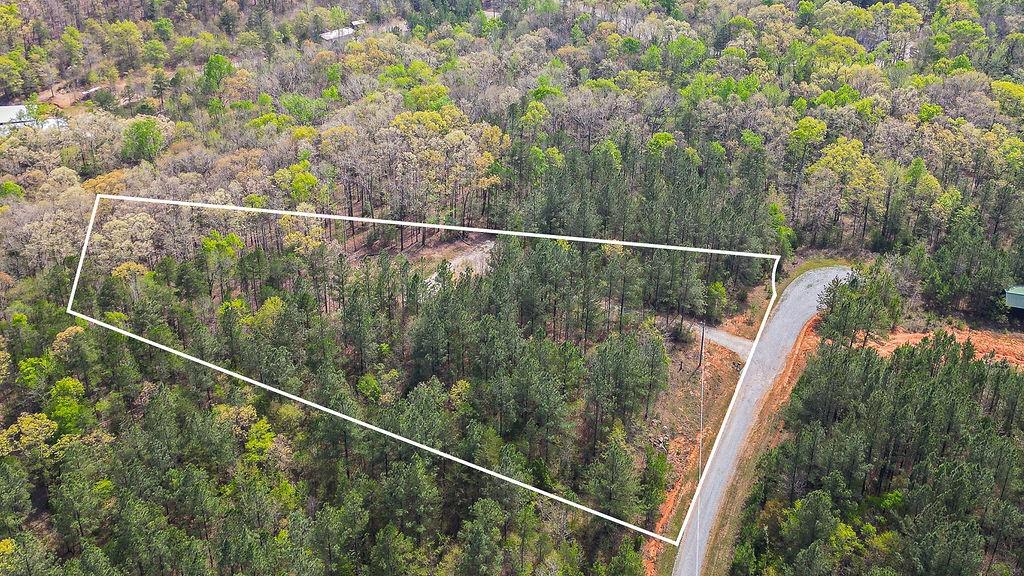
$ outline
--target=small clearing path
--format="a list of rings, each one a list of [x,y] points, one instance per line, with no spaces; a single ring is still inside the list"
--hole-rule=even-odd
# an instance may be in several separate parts
[[[746,362],[747,359],[753,346],[753,341],[744,337],[717,327],[705,326],[705,335],[706,339],[719,345],[737,354],[742,362]],[[695,337],[699,340],[701,331],[700,325],[691,323],[690,327]]]
[[[447,260],[451,268],[453,275],[457,277],[466,271],[476,275],[482,274],[486,271],[490,254],[495,244],[494,240],[485,240],[469,244],[457,243],[458,248],[466,248],[450,254],[441,254],[441,260]],[[427,286],[433,287],[436,282],[437,273],[434,272],[426,281]]]

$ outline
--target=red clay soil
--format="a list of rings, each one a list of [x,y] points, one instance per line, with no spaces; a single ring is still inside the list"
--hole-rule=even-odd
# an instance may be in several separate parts
[[[788,400],[796,384],[806,367],[808,360],[819,346],[820,338],[816,330],[820,320],[820,315],[815,315],[802,329],[787,359],[786,366],[773,385],[759,411],[752,436],[760,432],[759,427],[768,423],[769,415],[778,414],[782,407]],[[772,431],[771,447],[777,445],[780,439],[781,429],[781,417],[776,424],[776,429]]]
[[[1003,333],[986,330],[976,330],[968,328],[958,328],[944,327],[943,330],[951,334],[961,343],[970,340],[976,349],[979,358],[991,353],[996,360],[1004,360],[1019,367],[1024,367],[1024,336],[1019,333]],[[883,341],[877,342],[870,342],[869,345],[884,356],[888,356],[897,348],[903,345],[916,345],[933,333],[929,332],[907,332],[897,329]]]
[[[659,534],[666,534],[679,513],[689,505],[696,489],[696,472],[701,452],[698,448],[698,441],[703,444],[705,458],[721,426],[727,406],[735,390],[735,385],[738,378],[738,359],[734,353],[714,343],[709,343],[706,350],[705,403],[705,414],[704,427],[695,438],[696,427],[684,426],[668,443],[668,459],[674,478],[659,509],[659,514],[652,531]],[[645,572],[646,576],[655,576],[659,557],[666,548],[665,542],[651,538],[645,541],[642,551]],[[665,404],[675,404],[679,400],[671,398],[671,394],[661,399]]]
[[[755,338],[764,318],[764,312],[770,295],[765,290],[753,289],[749,292],[747,300],[740,312],[722,321],[718,328],[751,340]]]
[[[659,509],[659,517],[652,532],[663,534],[674,516],[683,499],[681,494],[688,493],[692,494],[696,487],[692,478],[688,479],[684,475],[680,475],[676,482],[672,485],[666,494],[664,501]],[[659,540],[650,538],[645,541],[642,551],[645,576],[656,576],[657,561],[666,544]],[[675,452],[683,448],[688,442],[680,436],[672,440],[670,444],[670,451]],[[691,449],[688,456],[687,467],[694,467],[697,457],[697,451]]]

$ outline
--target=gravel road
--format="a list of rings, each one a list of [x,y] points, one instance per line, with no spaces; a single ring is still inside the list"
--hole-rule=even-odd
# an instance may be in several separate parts
[[[753,341],[743,337],[708,325],[705,329],[705,335],[706,339],[722,346],[738,355],[742,361],[746,361],[751,349],[753,345]],[[696,339],[699,342],[701,331],[700,325],[691,323],[690,327]]]
[[[764,330],[741,387],[718,437],[716,450],[704,470],[705,482],[701,485],[696,508],[680,544],[673,570],[673,576],[698,576],[717,514],[736,467],[741,448],[754,419],[759,404],[785,366],[786,359],[803,327],[816,313],[819,296],[833,279],[846,275],[851,269],[844,267],[827,267],[806,272],[792,282],[782,295]]]

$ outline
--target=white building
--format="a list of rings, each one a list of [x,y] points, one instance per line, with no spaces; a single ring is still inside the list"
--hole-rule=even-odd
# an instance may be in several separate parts
[[[33,119],[25,105],[9,105],[7,106],[0,106],[0,134],[19,128],[31,126],[39,128],[46,128],[57,127],[67,125],[64,120],[51,118],[40,121]]]
[[[10,106],[0,106],[0,127],[7,128],[12,128],[30,124],[33,120],[29,114],[25,105],[12,105]]]
[[[343,42],[349,40],[354,35],[355,31],[353,28],[347,27],[331,30],[320,34],[321,39],[327,42]]]

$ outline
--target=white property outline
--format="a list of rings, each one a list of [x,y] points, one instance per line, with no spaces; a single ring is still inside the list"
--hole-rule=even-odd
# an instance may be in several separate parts
[[[777,297],[776,274],[781,259],[780,255],[613,240],[426,223],[271,209],[122,195],[96,194],[66,309],[68,314],[154,347],[294,401],[452,461],[627,528],[663,542],[678,547],[696,508],[699,508],[699,497],[705,480],[703,462],[698,462],[698,483],[678,535],[675,540],[534,486],[345,414],[243,375],[75,311],[72,308],[99,205],[101,199],[276,215],[304,217],[387,225],[400,225],[430,229],[612,245],[635,248],[662,249],[719,255],[748,257],[772,260],[771,286],[772,292],[761,323],[741,371],[732,397],[718,433],[725,428]],[[717,433],[707,461],[713,460],[719,445],[719,437]],[[698,514],[696,520],[698,527],[700,519]]]

